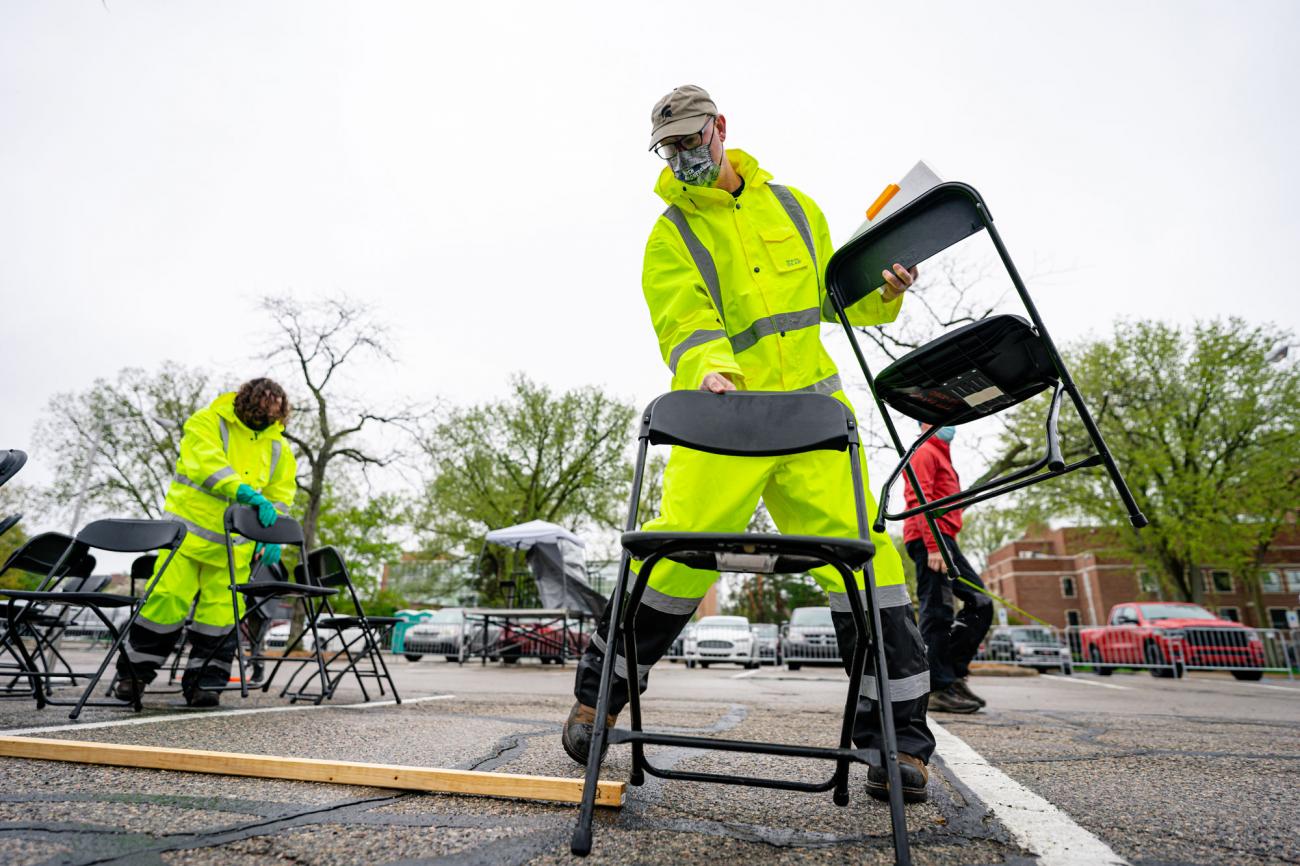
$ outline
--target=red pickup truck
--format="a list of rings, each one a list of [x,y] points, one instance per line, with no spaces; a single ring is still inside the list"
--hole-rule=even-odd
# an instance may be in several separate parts
[[[1185,668],[1228,669],[1238,680],[1260,680],[1265,662],[1264,647],[1256,633],[1238,623],[1218,617],[1196,604],[1172,602],[1135,602],[1113,606],[1106,626],[1081,629],[1079,638],[1082,663],[1090,664],[1098,675],[1110,675],[1116,667],[1146,667],[1157,677],[1180,677]]]

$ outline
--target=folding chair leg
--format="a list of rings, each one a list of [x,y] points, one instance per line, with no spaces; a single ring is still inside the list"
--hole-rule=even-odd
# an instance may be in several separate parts
[[[840,742],[840,748],[851,748],[861,692],[861,683],[864,672],[868,643],[873,638],[867,627],[866,618],[859,609],[861,607],[850,602],[855,636],[855,641],[849,672],[850,683],[843,720]],[[849,802],[848,777],[849,773],[849,760],[843,759],[837,763],[837,776],[833,799],[836,805],[847,806]],[[842,566],[837,566],[847,594],[857,599],[856,579],[852,572]]]
[[[34,661],[29,654],[18,629],[15,599],[9,599],[6,605],[6,616],[8,633],[12,641],[12,648],[17,650],[23,670],[26,674],[34,694],[38,710],[43,709],[46,704],[45,695],[40,676]]]
[[[309,625],[313,636],[315,654],[321,680],[321,692],[314,702],[317,706],[325,699],[328,682],[328,676],[325,666],[320,637],[315,622],[315,611],[310,599],[307,599],[306,604]]]
[[[379,647],[379,643],[368,624],[366,630],[369,642],[370,650],[373,654],[372,663],[377,662],[382,671],[382,680],[377,669],[376,674],[377,681],[379,681],[382,695],[383,679],[387,680],[396,704],[401,705],[401,699]]]
[[[583,792],[578,819],[571,841],[571,854],[584,857],[590,853],[592,845],[592,826],[597,788],[602,760],[602,751],[607,736],[606,725],[611,696],[622,604],[627,576],[630,572],[630,555],[624,551],[619,577],[609,602],[610,620],[606,638],[606,651],[603,659],[596,711],[585,776]]]
[[[108,666],[120,650],[127,633],[125,628],[119,633],[108,620],[96,609],[91,609],[103,619],[109,631],[113,636],[113,643],[109,651],[102,660],[99,667],[80,697],[73,710],[69,715],[69,719],[76,721]],[[137,712],[142,712],[142,703],[138,690],[132,702],[132,707]],[[129,622],[134,622],[134,615]]]

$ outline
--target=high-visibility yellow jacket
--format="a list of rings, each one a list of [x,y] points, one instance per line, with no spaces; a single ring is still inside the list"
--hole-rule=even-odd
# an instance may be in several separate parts
[[[664,360],[673,372],[673,389],[696,389],[708,372],[728,373],[739,389],[781,391],[812,390],[832,395],[840,390],[837,368],[820,341],[820,323],[836,321],[824,287],[824,271],[834,249],[824,215],[813,201],[798,190],[769,183],[773,177],[742,150],[728,149],[726,155],[746,184],[739,198],[722,189],[690,186],[678,181],[666,167],[661,174],[655,190],[671,207],[656,221],[645,250],[643,288]],[[901,296],[887,304],[876,290],[849,309],[850,322],[863,326],[894,321],[902,304]]]
[[[189,557],[225,567],[223,514],[234,500],[240,484],[248,484],[273,502],[281,513],[287,513],[296,491],[296,459],[282,437],[283,427],[278,421],[262,431],[254,431],[239,420],[234,410],[234,392],[221,395],[208,407],[193,414],[185,423],[176,469],[165,500],[165,517],[183,522],[189,530],[180,551]],[[246,562],[251,553],[251,547],[241,551],[240,561]]]

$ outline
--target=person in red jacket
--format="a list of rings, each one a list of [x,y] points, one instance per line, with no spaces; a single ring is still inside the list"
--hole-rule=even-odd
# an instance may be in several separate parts
[[[990,598],[966,583],[949,578],[939,544],[923,516],[912,516],[904,522],[904,543],[915,565],[920,613],[920,630],[927,647],[931,676],[929,711],[976,713],[986,702],[970,690],[966,682],[970,664],[991,623],[993,610]],[[943,427],[920,447],[911,464],[927,502],[960,492],[961,486],[951,459],[950,446],[956,428]],[[962,509],[952,509],[935,517],[938,530],[959,575],[982,589],[982,579],[961,552],[956,539],[962,527]],[[905,486],[905,498],[909,510],[919,503],[909,481]],[[954,611],[954,597],[963,603],[960,612]],[[930,425],[922,424],[922,431],[928,430]]]

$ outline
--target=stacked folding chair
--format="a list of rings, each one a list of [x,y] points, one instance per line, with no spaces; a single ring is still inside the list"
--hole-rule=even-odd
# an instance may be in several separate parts
[[[606,728],[619,639],[629,672],[637,670],[635,614],[656,564],[668,559],[694,567],[733,572],[801,573],[824,564],[836,568],[848,588],[855,585],[854,573],[866,569],[875,553],[869,538],[856,421],[846,407],[832,397],[811,393],[734,392],[722,396],[696,391],[675,391],[657,398],[643,413],[619,578],[613,591],[596,716],[579,815],[570,849],[583,856],[591,851],[595,794],[606,743],[632,745],[631,785],[643,785],[646,773],[665,779],[728,784],[805,792],[832,792],[835,804],[847,805],[850,763],[883,764],[888,770],[891,823],[897,862],[909,863],[905,818],[885,655],[874,583],[868,578],[865,593],[847,591],[856,635],[840,739],[837,747],[819,747],[663,734],[643,730],[639,689],[628,688],[631,730]],[[857,539],[750,533],[684,533],[635,531],[648,448],[652,445],[670,445],[718,454],[761,457],[825,450],[846,451],[853,481],[858,525]],[[835,768],[829,778],[805,782],[725,774],[669,770],[651,764],[643,751],[648,744],[834,761]],[[871,651],[879,694],[876,704],[885,752],[853,748],[851,739],[867,652]],[[628,590],[631,559],[643,561],[633,586]]]
[[[15,475],[25,465],[27,458],[25,452],[14,449],[0,451],[0,486],[2,486]],[[20,513],[0,517],[0,536],[12,528],[23,518]]]
[[[75,720],[86,705],[123,707],[119,700],[90,700],[91,695],[112,660],[120,649],[127,633],[178,549],[186,533],[185,526],[175,521],[106,519],[92,522],[80,531],[50,567],[38,589],[29,591],[8,589],[0,591],[0,598],[6,598],[5,617],[10,647],[17,651],[21,668],[14,673],[28,679],[39,710],[48,704],[74,706],[69,718]],[[104,625],[111,638],[109,648],[95,672],[54,672],[29,652],[23,637],[39,628],[40,618],[51,606],[87,609]],[[78,579],[71,574],[72,564],[93,549],[130,553],[168,551],[164,565],[146,585],[141,596],[123,595],[99,591],[66,590],[64,583]],[[87,680],[87,686],[75,701],[53,696],[51,684],[54,679]],[[123,626],[117,627],[105,611],[123,608],[132,611]],[[142,709],[138,696],[132,705],[138,711]]]
[[[902,460],[884,482],[875,529],[883,532],[885,522],[923,514],[939,539],[933,520],[936,510],[962,508],[1091,466],[1104,466],[1134,528],[1147,525],[1084,400],[1054,344],[996,228],[986,204],[974,187],[951,181],[933,187],[848,242],[831,257],[826,274],[827,292],[866,379],[893,443]],[[897,262],[910,268],[981,231],[986,231],[1030,318],[998,314],[953,330],[900,358],[874,378],[845,310],[881,286],[881,274]],[[1050,388],[1052,395],[1044,421],[1046,440],[1043,456],[1033,464],[935,501],[926,501],[909,463],[921,445],[942,426],[956,426],[1002,412]],[[1072,462],[1065,461],[1060,448],[1057,421],[1063,395],[1070,397],[1094,451]],[[908,417],[933,426],[905,450],[886,405]],[[918,506],[897,513],[888,511],[890,490],[901,474],[905,474],[918,499]],[[940,546],[950,574],[956,574],[946,545]]]
[[[356,615],[340,615],[335,612],[328,597],[322,597],[319,617],[315,621],[317,633],[327,635],[325,649],[338,645],[324,664],[327,679],[321,680],[318,673],[312,672],[295,688],[294,683],[298,673],[310,670],[310,666],[300,666],[281,691],[281,696],[290,696],[294,700],[310,699],[316,701],[332,698],[341,680],[350,673],[355,678],[365,702],[371,699],[365,685],[366,678],[374,681],[381,696],[386,694],[385,681],[398,704],[401,700],[383,657],[382,647],[388,645],[388,639],[380,640],[381,634],[388,635],[401,617],[375,617],[366,614],[349,575],[342,555],[331,545],[311,551],[306,562],[296,565],[295,577],[300,584],[310,580],[319,586],[346,591]],[[308,690],[312,682],[323,683],[320,691]]]

